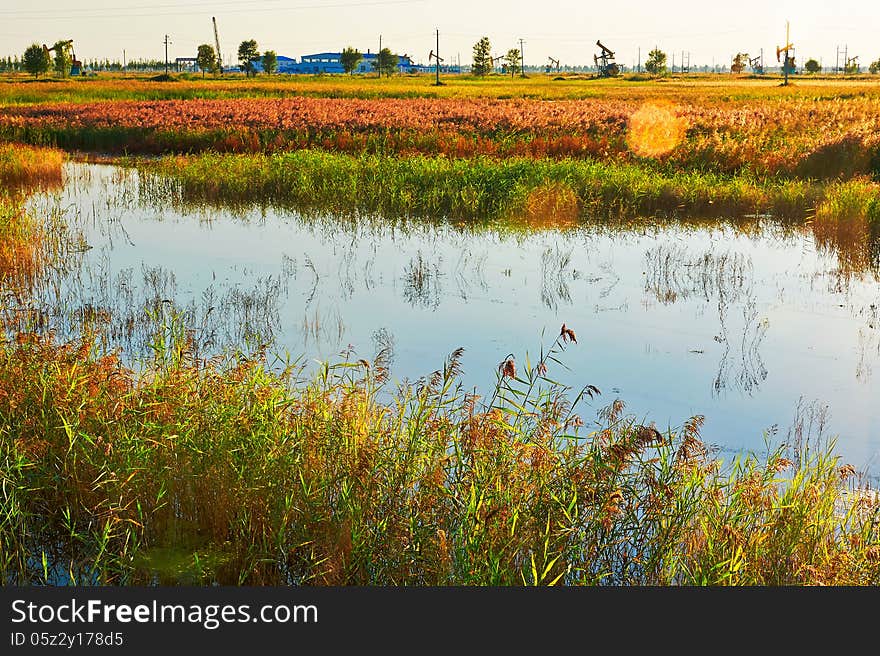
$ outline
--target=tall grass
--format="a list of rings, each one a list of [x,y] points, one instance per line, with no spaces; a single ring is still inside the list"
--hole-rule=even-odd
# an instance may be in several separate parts
[[[0,143],[0,291],[7,291],[11,287],[18,287],[33,281],[38,271],[44,263],[49,250],[43,225],[23,209],[24,194],[32,187],[58,185],[61,181],[61,167],[64,156],[61,151],[13,144]]]
[[[60,345],[50,338],[24,334],[0,346],[0,575],[5,583],[196,584],[583,585],[772,585],[789,584],[874,585],[880,583],[880,506],[869,491],[855,495],[856,476],[833,453],[833,443],[789,455],[784,446],[726,464],[712,457],[699,438],[700,416],[688,420],[680,429],[662,432],[626,416],[620,400],[606,406],[595,429],[581,418],[600,397],[590,385],[577,393],[551,381],[566,349],[577,347],[570,329],[542,348],[537,361],[518,367],[511,358],[499,367],[497,386],[482,398],[464,391],[458,381],[461,350],[452,353],[437,371],[380,401],[378,392],[390,384],[381,352],[371,361],[348,358],[323,365],[314,377],[304,379],[299,363],[236,353],[207,362],[190,356],[185,327],[171,319],[156,339],[154,356],[137,372],[121,367],[116,353],[97,351],[93,336]]]
[[[0,106],[0,139],[79,150],[129,154],[162,154],[203,152],[272,153],[308,148],[355,155],[477,157],[475,156],[598,159],[626,163],[661,162],[667,172],[700,170],[729,175],[745,172],[772,181],[778,178],[834,180],[864,175],[880,176],[880,95],[863,91],[832,98],[783,95],[767,100],[713,97],[704,87],[664,94],[664,85],[652,85],[651,95],[624,97],[606,94],[588,101],[516,97],[502,98],[272,98],[208,99],[66,103],[50,103],[34,106]]]
[[[634,216],[660,212],[712,216],[770,212],[784,218],[803,218],[804,212],[818,201],[821,187],[802,181],[760,182],[747,176],[725,176],[696,172],[664,174],[647,166],[596,161],[513,158],[499,161],[490,158],[458,159],[415,157],[346,156],[314,151],[300,151],[274,155],[228,155],[206,154],[188,157],[171,157],[137,164],[146,172],[177,181],[185,198],[231,202],[264,202],[345,213],[354,211],[396,216],[441,216],[465,220],[530,217],[544,207],[557,207],[566,214],[580,216]]]
[[[0,142],[0,194],[10,189],[28,185],[53,184],[61,184],[61,168],[65,155],[60,150]]]
[[[43,232],[35,220],[23,210],[20,204],[4,196],[0,196],[0,291],[6,291],[12,288],[19,288],[34,281],[44,261],[43,240]]]
[[[880,268],[880,184],[868,180],[858,179],[832,185],[816,209],[811,221],[813,233],[819,246],[833,250],[838,253],[842,271],[849,273],[856,273],[867,270]]]

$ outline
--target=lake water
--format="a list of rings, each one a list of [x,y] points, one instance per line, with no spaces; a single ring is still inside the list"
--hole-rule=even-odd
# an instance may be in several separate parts
[[[392,378],[414,380],[439,368],[450,351],[463,346],[463,384],[491,394],[499,364],[512,352],[520,366],[554,341],[563,323],[575,330],[578,344],[569,344],[560,358],[568,368],[547,372],[577,390],[592,383],[603,393],[579,409],[585,421],[617,397],[625,402],[628,411],[662,428],[677,427],[694,414],[706,416],[702,437],[724,453],[765,449],[765,432],[776,445],[799,423],[813,438],[839,436],[837,446],[845,460],[875,476],[880,462],[880,292],[877,272],[841,266],[839,254],[819,248],[809,229],[784,228],[768,220],[643,223],[535,229],[306,216],[287,210],[260,207],[227,209],[205,206],[185,209],[144,184],[137,172],[108,165],[69,163],[63,190],[35,195],[30,204],[44,212],[58,212],[81,231],[89,248],[49,275],[37,291],[40,306],[61,335],[74,334],[83,320],[103,319],[129,359],[147,354],[149,335],[155,324],[145,314],[179,307],[205,355],[228,346],[270,345],[270,350],[314,360],[372,357],[382,344],[392,345]]]

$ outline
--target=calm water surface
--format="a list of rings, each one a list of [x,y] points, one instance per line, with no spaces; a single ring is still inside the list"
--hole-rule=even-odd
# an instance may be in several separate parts
[[[606,226],[584,226],[574,229],[510,230],[434,223],[307,217],[280,208],[185,209],[144,184],[135,172],[104,165],[68,163],[63,190],[34,197],[33,206],[60,213],[82,232],[88,248],[62,271],[55,271],[38,290],[41,305],[60,334],[74,334],[83,320],[101,319],[131,359],[148,353],[149,335],[159,314],[178,307],[205,354],[230,346],[270,345],[270,350],[312,360],[339,360],[347,349],[351,357],[371,359],[383,343],[392,345],[392,377],[414,380],[440,367],[451,350],[464,346],[463,383],[490,394],[499,364],[511,352],[520,365],[554,340],[563,322],[576,331],[579,340],[560,357],[568,368],[548,372],[575,389],[593,383],[603,394],[580,409],[585,421],[617,397],[624,401],[629,412],[663,427],[677,427],[694,414],[705,415],[703,438],[723,453],[765,449],[765,433],[775,445],[787,437],[798,420],[815,439],[838,436],[838,452],[874,478],[880,462],[880,283],[875,272],[843,273],[834,252],[821,252],[809,231],[782,228],[767,222]]]

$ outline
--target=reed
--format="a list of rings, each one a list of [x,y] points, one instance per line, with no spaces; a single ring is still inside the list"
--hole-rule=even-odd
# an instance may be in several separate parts
[[[841,270],[846,273],[857,273],[868,270],[877,270],[880,265],[880,185],[867,179],[856,179],[832,185],[815,211],[810,223],[818,246],[838,253]]]
[[[611,93],[608,87],[585,101],[537,95],[498,97],[416,97],[398,98],[314,97],[307,93],[286,97],[196,98],[155,101],[65,102],[0,106],[0,139],[79,150],[127,154],[159,154],[203,152],[274,153],[307,148],[354,155],[474,157],[601,160],[659,166],[667,173],[697,171],[728,175],[747,173],[770,182],[779,178],[829,180],[880,175],[880,98],[873,89],[847,94],[842,87],[838,97],[787,95],[765,99],[714,96],[705,87],[681,88],[670,94],[664,85],[652,84],[648,95]]]
[[[43,234],[36,222],[24,212],[19,203],[14,202],[8,198],[0,196],[0,291],[7,291],[13,288],[20,288],[34,281],[43,261],[43,253],[42,248]]]
[[[0,143],[0,291],[18,288],[33,281],[38,271],[45,262],[47,249],[44,227],[31,215],[26,212],[23,206],[24,197],[31,188],[57,185],[61,183],[61,166],[65,155],[60,151],[13,144]]]
[[[44,185],[56,185],[61,183],[61,170],[65,155],[60,150],[0,142],[0,193],[25,186]]]
[[[880,507],[875,493],[857,486],[858,476],[833,454],[833,443],[791,454],[787,445],[725,463],[711,455],[699,437],[700,416],[664,433],[627,416],[619,399],[601,410],[597,425],[581,418],[600,397],[595,386],[572,391],[551,380],[567,349],[577,348],[573,329],[565,327],[529,362],[528,354],[501,363],[496,386],[482,398],[464,391],[458,381],[461,349],[444,359],[439,370],[380,399],[389,382],[384,352],[369,360],[340,359],[306,378],[298,361],[232,352],[209,361],[191,357],[186,328],[172,317],[156,337],[154,355],[135,370],[121,366],[117,353],[100,350],[93,334],[67,343],[26,333],[0,345],[0,574],[4,583],[98,584],[445,585],[875,585],[880,583]]]
[[[514,158],[499,161],[491,158],[459,159],[416,157],[347,156],[315,151],[300,151],[274,155],[206,155],[166,158],[137,164],[146,173],[178,183],[177,196],[181,199],[232,203],[263,202],[302,209],[325,210],[347,215],[355,212],[399,216],[445,217],[460,220],[544,220],[551,223],[560,217],[626,217],[655,214],[692,215],[706,217],[737,216],[749,213],[769,213],[783,219],[800,221],[821,198],[822,186],[800,181],[762,182],[749,176],[725,176],[696,172],[665,173],[651,166],[597,161]],[[153,186],[164,184],[154,179]]]

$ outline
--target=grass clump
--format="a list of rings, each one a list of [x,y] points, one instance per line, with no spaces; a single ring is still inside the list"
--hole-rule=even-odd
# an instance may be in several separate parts
[[[13,288],[19,288],[24,284],[34,280],[44,261],[43,242],[43,232],[37,222],[25,212],[20,203],[4,196],[0,196],[0,291],[6,291]]]
[[[0,291],[7,291],[32,281],[46,259],[47,251],[44,226],[24,209],[23,196],[31,187],[61,184],[61,167],[64,157],[62,151],[12,144],[0,143]]]
[[[772,212],[784,218],[801,216],[817,200],[818,187],[800,181],[760,182],[747,176],[726,176],[697,172],[665,173],[649,166],[589,160],[509,159],[476,158],[352,156],[305,150],[273,155],[206,155],[169,157],[137,164],[146,172],[177,181],[184,197],[201,201],[260,202],[348,214],[355,212],[377,213],[387,216],[430,216],[469,220],[527,217],[541,207],[561,208],[565,215],[626,217],[662,213],[688,213],[704,216],[737,215],[750,212]]]
[[[408,585],[675,585],[880,584],[880,505],[868,491],[851,504],[855,476],[829,449],[744,457],[726,466],[711,456],[699,437],[700,416],[667,433],[627,417],[619,400],[602,410],[597,428],[585,429],[580,406],[600,392],[589,385],[576,394],[549,378],[575,337],[570,327],[542,349],[537,362],[518,368],[512,356],[499,366],[497,386],[484,398],[464,392],[458,381],[462,351],[454,351],[439,370],[379,400],[389,381],[384,352],[360,361],[350,354],[307,377],[298,362],[270,360],[264,352],[228,355],[207,362],[191,356],[185,328],[171,319],[154,343],[154,355],[138,372],[121,366],[117,353],[98,351],[93,335],[59,345],[51,337],[22,334],[0,346],[0,574],[4,583]]]
[[[52,184],[61,184],[61,167],[65,156],[63,152],[55,149],[41,148],[11,143],[0,143],[0,191],[29,185]]]
[[[880,184],[866,179],[856,179],[831,185],[822,201],[818,206],[811,221],[811,228],[819,246],[839,253],[840,268],[847,274],[880,268]]]

